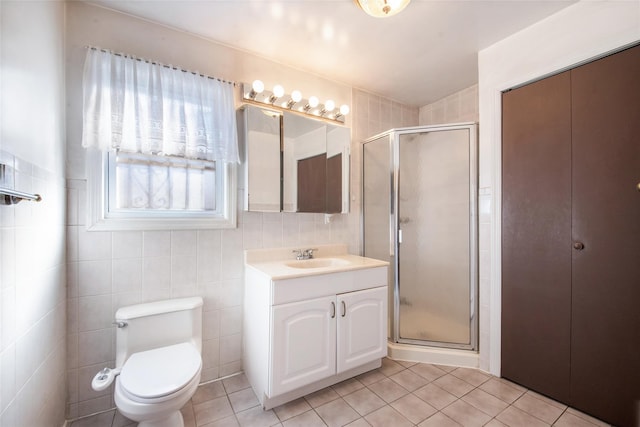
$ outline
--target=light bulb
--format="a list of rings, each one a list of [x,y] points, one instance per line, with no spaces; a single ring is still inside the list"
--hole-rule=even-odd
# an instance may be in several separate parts
[[[314,108],[318,106],[319,104],[319,99],[315,96],[311,96],[309,99],[308,103],[311,108]]]
[[[277,97],[278,98],[282,97],[284,94],[284,88],[280,85],[276,85],[273,89],[273,95]]]
[[[335,102],[332,100],[328,100],[325,102],[324,109],[327,111],[325,112],[330,112],[334,110],[335,108]]]
[[[263,92],[264,90],[264,83],[260,80],[254,80],[252,84],[252,89],[258,94]]]
[[[300,102],[302,99],[302,95],[300,91],[296,90],[294,90],[291,94],[291,99],[296,103]]]
[[[340,108],[340,113],[341,115],[345,115],[349,114],[350,110],[350,107],[346,104],[342,104]]]

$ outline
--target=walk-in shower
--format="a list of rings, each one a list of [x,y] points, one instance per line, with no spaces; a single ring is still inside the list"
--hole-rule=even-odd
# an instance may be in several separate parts
[[[473,365],[477,363],[477,355],[469,350],[477,350],[477,135],[476,124],[460,124],[404,128],[391,130],[366,140],[363,145],[363,211],[362,223],[363,251],[365,256],[390,261],[389,328],[390,353],[400,350],[405,358],[442,363]],[[465,360],[445,360],[443,349],[455,349],[459,355],[474,354]],[[424,355],[432,348],[439,356],[434,359]]]

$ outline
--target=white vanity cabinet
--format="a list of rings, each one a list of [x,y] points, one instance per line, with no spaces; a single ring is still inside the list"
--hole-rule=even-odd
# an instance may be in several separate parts
[[[381,360],[387,353],[387,267],[385,266],[283,279],[274,279],[247,265],[245,277],[245,292],[243,350],[243,366],[246,375],[261,403],[267,409],[273,407],[380,366]]]

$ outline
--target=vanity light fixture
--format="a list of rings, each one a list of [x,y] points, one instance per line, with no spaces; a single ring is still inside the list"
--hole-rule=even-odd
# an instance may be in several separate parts
[[[350,108],[347,104],[343,104],[339,109],[340,110],[336,113],[335,118],[337,119],[346,115],[349,114],[350,110]]]
[[[272,104],[273,105],[277,99],[281,98],[284,94],[284,88],[280,85],[275,85],[273,89],[272,95],[268,98],[268,103]]]
[[[252,84],[250,92],[245,96],[249,98],[250,99],[255,99],[257,95],[263,92],[264,90],[264,84],[262,81],[258,80],[254,80]]]
[[[305,113],[309,113],[310,110],[317,107],[319,104],[319,99],[315,96],[311,96],[308,101],[306,105],[302,108]]]
[[[332,112],[335,108],[335,102],[332,100],[327,100],[324,105],[322,109],[320,111],[320,116],[324,117],[327,114]]]
[[[411,0],[354,0],[354,3],[369,15],[378,18],[382,18],[392,16],[400,12],[409,4]]]
[[[272,91],[265,90],[264,82],[256,80],[250,85],[244,83],[243,99],[258,104],[265,104],[277,109],[284,110],[289,110],[343,123],[346,121],[344,116],[350,112],[348,104],[342,105],[337,112],[334,100],[327,100],[322,106],[317,96],[311,96],[306,100],[303,99],[302,94],[299,90],[295,90],[289,95],[286,94],[282,85],[275,85]]]
[[[288,100],[285,107],[288,109],[292,109],[294,105],[301,101],[302,99],[302,95],[300,91],[296,90],[295,90],[291,93],[291,97],[289,101]]]

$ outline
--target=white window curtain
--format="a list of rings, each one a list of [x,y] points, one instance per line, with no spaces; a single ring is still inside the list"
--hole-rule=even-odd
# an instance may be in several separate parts
[[[239,163],[238,146],[233,86],[229,83],[137,59],[89,47],[86,57],[83,80],[84,101],[83,146],[96,148],[103,151],[112,151],[173,156],[230,163]]]

